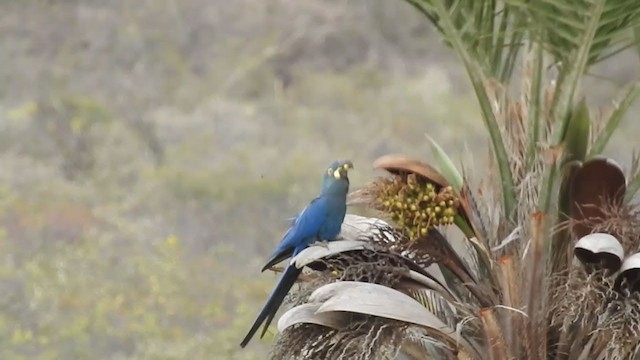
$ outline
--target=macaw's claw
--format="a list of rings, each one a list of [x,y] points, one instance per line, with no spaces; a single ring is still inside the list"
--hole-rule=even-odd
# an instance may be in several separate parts
[[[329,241],[325,240],[321,240],[323,241],[316,241],[315,245],[320,246],[328,250],[329,250]]]

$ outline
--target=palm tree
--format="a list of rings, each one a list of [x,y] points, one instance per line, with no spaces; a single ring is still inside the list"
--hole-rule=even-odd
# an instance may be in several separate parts
[[[292,259],[298,267],[307,267],[297,292],[290,297],[291,308],[278,320],[279,335],[271,353],[277,359],[640,359],[640,214],[632,200],[640,185],[640,167],[636,157],[627,174],[615,162],[600,155],[640,90],[639,82],[633,82],[613,99],[605,116],[591,116],[590,107],[580,95],[581,82],[592,65],[637,44],[640,26],[640,0],[406,0],[431,22],[463,63],[477,97],[492,149],[491,165],[480,183],[474,183],[456,167],[434,140],[426,138],[433,146],[433,165],[401,155],[386,155],[372,164],[387,173],[350,194],[350,204],[375,211],[376,218],[347,215],[340,241],[309,248]]]

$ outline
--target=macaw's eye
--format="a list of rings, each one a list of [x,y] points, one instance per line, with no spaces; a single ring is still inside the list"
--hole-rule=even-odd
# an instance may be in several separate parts
[[[353,168],[352,167],[351,164],[347,163],[346,162],[343,166],[343,167],[345,170],[349,170]]]
[[[333,175],[333,169],[329,168],[327,171],[328,176],[329,175]]]

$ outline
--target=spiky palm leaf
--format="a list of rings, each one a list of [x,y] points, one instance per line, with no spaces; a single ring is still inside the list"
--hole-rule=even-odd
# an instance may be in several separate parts
[[[431,138],[435,161],[431,166],[405,156],[389,155],[377,160],[373,166],[389,173],[350,194],[350,204],[379,212],[378,218],[346,217],[341,241],[309,248],[294,258],[295,265],[308,268],[293,299],[293,308],[282,316],[272,358],[284,359],[640,359],[640,213],[631,200],[640,186],[638,160],[627,175],[614,161],[598,157],[640,91],[640,84],[631,83],[605,117],[593,117],[586,101],[576,101],[582,79],[591,65],[637,42],[632,31],[640,22],[640,2],[633,0],[541,0],[535,1],[407,0],[432,22],[464,63],[477,96],[494,155],[481,183],[474,183],[455,168],[442,149]],[[510,95],[516,78],[522,92],[517,98]],[[518,59],[522,59],[522,72],[514,72]]]

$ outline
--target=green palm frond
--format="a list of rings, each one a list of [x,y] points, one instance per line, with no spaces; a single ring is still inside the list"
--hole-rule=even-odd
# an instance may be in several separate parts
[[[634,0],[562,0],[518,1],[505,1],[526,13],[530,20],[530,25],[537,39],[554,58],[557,63],[584,62],[580,67],[589,66],[604,59],[610,53],[615,53],[634,44],[635,40],[629,30],[638,25],[640,18],[640,5]]]
[[[458,52],[460,44],[465,47],[465,54],[458,54],[463,58],[467,56],[477,62],[479,67],[489,76],[496,79],[506,80],[511,77],[526,29],[526,17],[519,7],[497,1],[443,0],[405,0],[415,7],[432,22],[444,37],[444,41]]]
[[[503,195],[503,204],[506,214],[512,215],[515,202],[513,177],[507,163],[509,157],[499,127],[497,118],[493,110],[487,87],[488,82],[499,73],[505,73],[504,77],[508,78],[520,48],[519,43],[522,32],[519,28],[510,28],[511,18],[517,17],[515,10],[511,17],[501,18],[501,23],[496,26],[494,22],[497,12],[497,3],[490,1],[445,1],[407,0],[430,19],[443,34],[445,41],[449,42],[462,61],[466,69],[478,99],[484,122],[489,134],[500,171]],[[495,48],[505,47],[509,49],[507,53],[496,52]],[[508,40],[505,36],[509,34],[513,35]]]
[[[500,175],[504,211],[508,219],[514,220],[515,195],[514,190],[518,185],[514,179],[513,171],[508,165],[510,148],[499,124],[512,119],[501,118],[494,106],[496,100],[491,97],[492,80],[502,84],[510,84],[518,74],[514,72],[517,59],[524,50],[530,60],[531,68],[523,80],[531,84],[527,90],[528,132],[526,168],[530,169],[535,161],[533,157],[545,139],[542,134],[545,121],[551,123],[553,137],[549,139],[552,145],[559,146],[564,142],[571,114],[575,106],[574,99],[579,89],[582,78],[591,65],[638,43],[633,31],[640,25],[640,2],[632,0],[549,0],[530,1],[518,0],[496,1],[448,0],[406,0],[423,14],[436,26],[446,43],[450,45],[460,58],[466,69],[478,99],[482,114],[492,145]],[[545,88],[543,81],[548,81],[550,74],[547,70],[549,65],[556,65],[554,90],[548,104],[544,104]],[[552,193],[559,183],[559,172],[552,168],[548,171],[545,183],[545,192]],[[608,137],[604,136],[592,152],[601,153]],[[610,129],[617,127],[619,117],[613,115]],[[540,208],[546,211],[550,210],[548,201],[544,201]],[[629,99],[635,98],[635,94],[629,92]]]

